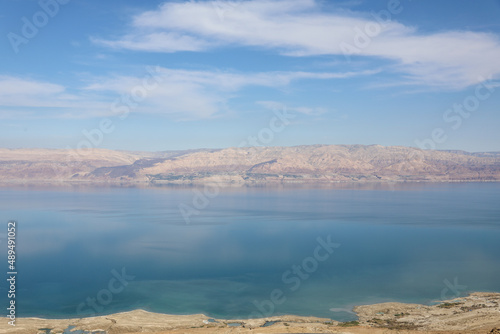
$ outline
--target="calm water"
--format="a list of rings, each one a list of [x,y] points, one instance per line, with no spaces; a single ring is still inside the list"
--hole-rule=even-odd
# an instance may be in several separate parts
[[[0,217],[4,225],[0,243],[5,254],[7,220],[18,220],[18,286],[17,303],[19,316],[73,317],[94,313],[105,314],[138,308],[173,314],[204,313],[213,317],[232,318],[274,314],[313,315],[347,321],[355,317],[349,312],[353,305],[387,301],[428,303],[462,295],[469,291],[500,291],[500,184],[419,184],[387,186],[330,188],[251,188],[222,190],[186,224],[179,210],[179,204],[192,205],[196,188],[0,188]],[[326,243],[329,237],[339,247],[327,250],[319,245],[318,237]],[[120,281],[113,278],[123,271],[129,276]],[[3,283],[0,294],[7,295]]]

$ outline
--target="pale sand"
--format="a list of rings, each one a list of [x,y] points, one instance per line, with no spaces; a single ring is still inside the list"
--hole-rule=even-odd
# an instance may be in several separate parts
[[[216,323],[207,323],[210,318],[201,314],[180,316],[153,313],[140,310],[90,318],[57,320],[53,319],[27,318],[17,318],[15,327],[8,325],[6,317],[0,324],[0,333],[25,334],[45,333],[40,328],[52,328],[51,333],[63,333],[68,326],[76,326],[73,330],[98,331],[104,331],[109,334],[156,333],[193,333],[318,333],[371,334],[394,333],[475,333],[500,333],[500,293],[474,293],[466,297],[450,300],[433,306],[397,303],[387,303],[359,306],[354,309],[359,317],[359,326],[342,327],[342,323],[326,319],[312,317],[280,316],[258,319],[228,320],[216,319]],[[278,321],[269,327],[262,327],[268,321]],[[227,323],[242,323],[240,327],[230,327]]]

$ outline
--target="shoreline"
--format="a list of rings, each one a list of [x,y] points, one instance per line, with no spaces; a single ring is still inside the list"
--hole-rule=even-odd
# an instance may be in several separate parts
[[[301,333],[385,333],[389,330],[396,333],[500,333],[500,293],[488,292],[474,292],[465,297],[460,297],[444,301],[434,305],[408,304],[394,302],[355,306],[353,310],[358,315],[358,321],[340,322],[326,318],[286,315],[252,319],[237,319],[233,320],[215,319],[202,314],[182,315],[171,315],[138,310],[85,318],[55,319],[31,318],[17,318],[15,327],[8,325],[6,317],[0,326],[0,333],[24,334],[31,333],[43,333],[58,334],[73,331],[84,331],[79,333],[107,334],[122,333],[210,333],[222,331],[226,333],[282,333],[286,332]]]
[[[221,181],[213,182],[209,181],[189,182],[162,182],[140,181],[116,181],[108,180],[104,181],[90,180],[63,180],[59,181],[53,180],[0,180],[0,188],[4,188],[20,186],[25,187],[53,186],[62,187],[73,187],[78,186],[101,187],[160,188],[164,187],[181,188],[188,188],[210,186],[216,186],[222,188],[250,188],[286,186],[289,187],[300,187],[319,186],[328,188],[333,187],[351,185],[361,187],[365,186],[402,185],[420,184],[420,185],[443,184],[462,184],[485,183],[498,184],[500,180],[438,180],[344,180],[340,181],[328,180],[280,181],[269,180],[259,182],[237,183],[226,181]]]

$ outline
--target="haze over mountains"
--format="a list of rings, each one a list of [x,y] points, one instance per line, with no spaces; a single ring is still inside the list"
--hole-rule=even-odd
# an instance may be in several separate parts
[[[239,184],[316,182],[363,181],[500,181],[500,152],[472,153],[461,151],[439,151],[397,146],[385,147],[378,145],[311,145],[291,147],[255,147],[157,152],[132,152],[101,149],[80,150],[24,149],[0,149],[0,182],[5,183],[76,182],[149,183],[164,183],[181,184],[217,182]]]

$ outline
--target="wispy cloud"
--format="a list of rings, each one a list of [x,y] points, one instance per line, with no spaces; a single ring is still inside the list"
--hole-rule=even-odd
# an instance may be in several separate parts
[[[448,89],[461,89],[480,82],[483,77],[500,75],[500,44],[498,36],[486,33],[466,31],[444,31],[436,33],[421,33],[416,28],[406,26],[394,20],[381,25],[368,13],[341,10],[337,11],[325,11],[318,0],[251,0],[227,2],[235,8],[221,18],[210,1],[166,2],[156,10],[144,12],[133,17],[130,32],[116,40],[93,38],[94,42],[115,48],[156,52],[202,51],[223,46],[254,46],[272,49],[283,55],[301,57],[316,55],[342,55],[346,52],[342,45],[346,43],[353,44],[357,29],[363,30],[367,26],[379,25],[380,31],[366,47],[358,48],[355,55],[393,60],[396,72],[401,73],[404,82]]]
[[[127,35],[116,41],[110,40],[106,40],[95,38],[91,38],[92,42],[113,48],[126,49],[140,51],[167,52],[168,53],[182,51],[201,51],[210,47],[210,43],[197,38],[192,37],[171,32],[150,32],[152,33],[140,34],[133,34]]]
[[[96,116],[101,112],[105,105],[103,102],[95,98],[91,98],[85,94],[77,95],[68,93],[66,87],[58,84],[26,78],[10,76],[0,76],[0,119],[7,119],[49,118],[84,118]]]
[[[30,107],[54,107],[62,104],[61,100],[70,98],[65,92],[65,88],[60,85],[23,78],[8,76],[0,76],[0,105],[3,107],[25,106]]]
[[[192,71],[177,69],[159,68],[158,73],[158,78],[161,83],[156,89],[150,91],[146,100],[137,110],[141,112],[168,114],[173,114],[182,119],[205,118],[215,116],[228,111],[227,105],[231,99],[237,97],[241,90],[250,86],[256,86],[272,88],[278,88],[287,87],[295,81],[306,79],[322,80],[333,79],[344,79],[359,76],[371,75],[379,72],[379,70],[371,70],[356,72],[273,72],[247,73],[224,71]],[[140,78],[118,76],[107,78],[100,78],[94,83],[86,87],[87,90],[107,92],[113,92],[117,95],[125,94],[133,87],[140,84]]]
[[[231,71],[197,71],[157,67],[156,74],[158,84],[155,88],[147,91],[147,96],[138,102],[129,97],[130,104],[135,106],[130,112],[168,115],[175,119],[200,119],[218,116],[230,111],[228,105],[231,99],[238,97],[246,87],[255,86],[276,89],[287,87],[301,80],[338,80],[361,76],[366,76],[378,73],[379,69],[354,72],[269,72],[246,73]],[[109,75],[90,78],[86,78],[88,85],[78,88],[72,87],[73,94],[69,94],[64,86],[48,82],[38,81],[14,77],[0,77],[0,118],[81,118],[111,116],[116,115],[111,107],[114,101],[130,94],[135,87],[141,87],[145,78],[122,75]],[[298,112],[311,115],[319,113],[319,109],[303,107]]]
[[[318,116],[323,114],[329,111],[323,107],[313,107],[293,106],[281,102],[273,101],[256,101],[257,104],[262,106],[267,109],[274,110],[281,110],[286,109],[286,110],[310,116]]]

